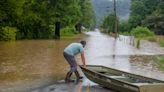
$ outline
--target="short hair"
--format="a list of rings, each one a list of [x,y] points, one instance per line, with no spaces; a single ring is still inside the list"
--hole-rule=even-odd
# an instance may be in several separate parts
[[[83,40],[79,42],[81,43],[81,44],[85,46],[86,45],[86,41]]]

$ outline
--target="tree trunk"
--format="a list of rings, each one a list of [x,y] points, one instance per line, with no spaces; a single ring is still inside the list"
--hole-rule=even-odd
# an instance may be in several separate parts
[[[60,22],[56,22],[55,25],[55,39],[60,39]]]
[[[76,31],[79,33],[81,33],[81,25],[82,27],[81,23],[77,23],[75,26]]]

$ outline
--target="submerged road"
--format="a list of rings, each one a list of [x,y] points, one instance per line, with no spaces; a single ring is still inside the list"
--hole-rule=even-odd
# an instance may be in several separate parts
[[[32,92],[115,92],[105,88],[103,88],[97,85],[94,86],[86,85],[84,87],[83,82],[81,82],[78,84],[72,83],[66,84],[62,82],[60,82],[58,83],[44,87],[31,91]]]
[[[152,67],[148,67],[144,65],[138,66],[129,61],[129,56],[134,55],[152,55],[155,53],[150,53],[141,51],[135,48],[134,46],[127,44],[127,42],[124,42],[119,39],[115,39],[105,34],[100,33],[98,29],[97,30],[92,32],[88,32],[85,34],[89,36],[85,38],[82,38],[87,41],[87,44],[85,49],[86,57],[86,64],[91,65],[101,65],[114,68],[120,70],[129,72],[134,73],[134,72],[138,74],[150,77],[163,79],[164,78],[164,74],[160,72],[156,71],[155,70],[154,72]],[[104,88],[99,85],[92,82],[85,77],[84,77],[83,81],[78,84],[73,83],[67,84],[66,84],[63,82],[61,82],[47,86],[32,90],[31,92],[115,92],[111,90]],[[80,61],[80,57],[77,57],[78,61]],[[81,74],[83,74],[82,71]]]

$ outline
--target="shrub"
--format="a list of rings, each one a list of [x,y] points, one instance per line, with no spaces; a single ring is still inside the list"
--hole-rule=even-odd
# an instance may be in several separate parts
[[[130,33],[128,32],[120,32],[119,34],[125,35],[126,36],[130,36]]]
[[[5,26],[7,27],[2,27],[0,31],[0,41],[15,41],[16,39],[16,33],[17,29],[15,27],[11,27]]]
[[[75,28],[71,26],[68,26],[62,29],[61,30],[61,36],[73,36],[75,33],[76,35]]]
[[[140,48],[140,40],[143,39],[148,39],[154,41],[155,39],[155,34],[152,32],[146,27],[143,27],[139,26],[137,27],[133,29],[132,28],[131,35],[132,35],[138,39],[137,42],[136,47],[139,48]]]
[[[150,31],[147,27],[141,27],[139,26],[133,29],[132,30],[131,34],[135,37],[139,39],[145,39],[150,37],[154,37],[156,35],[154,33]]]

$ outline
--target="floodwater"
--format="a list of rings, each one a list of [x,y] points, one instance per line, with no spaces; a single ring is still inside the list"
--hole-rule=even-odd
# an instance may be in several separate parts
[[[63,50],[68,44],[72,42],[76,42],[82,39],[86,40],[87,44],[85,48],[86,64],[98,65],[102,65],[122,70],[147,76],[164,80],[164,73],[161,71],[154,70],[154,67],[148,63],[144,64],[137,62],[138,63],[129,61],[129,56],[139,54],[143,55],[144,54],[148,55],[149,53],[144,52],[136,50],[133,46],[128,45],[124,42],[120,41],[119,39],[115,39],[107,35],[101,33],[97,30],[98,31],[88,32],[87,31],[86,36],[81,36],[77,38],[73,39],[50,40],[28,40],[12,42],[0,42],[0,92],[21,92],[31,90],[31,89],[43,86],[52,84],[56,81],[64,79],[65,75],[69,68],[67,62],[64,60],[63,55]],[[85,85],[89,84],[90,85],[95,85],[95,84],[87,80],[84,84]],[[77,56],[77,60],[79,64],[81,64],[80,60],[81,62],[80,56]]]

